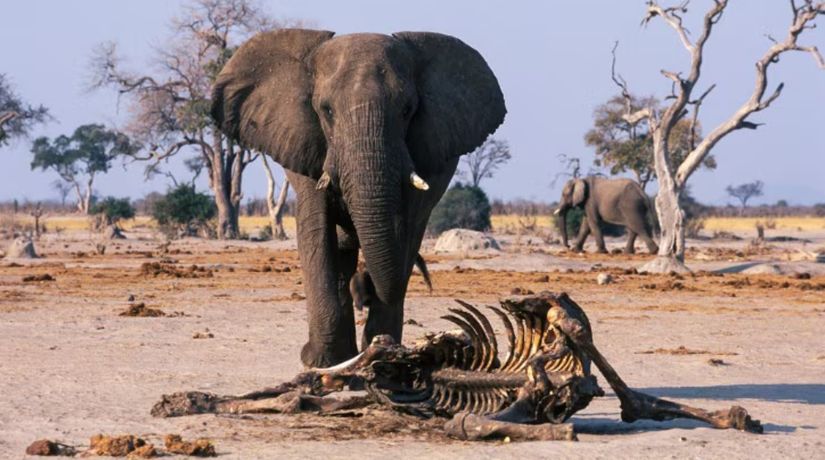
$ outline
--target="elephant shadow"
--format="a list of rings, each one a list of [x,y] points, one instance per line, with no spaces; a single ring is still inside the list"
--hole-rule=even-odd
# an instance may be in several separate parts
[[[645,393],[682,402],[691,399],[703,399],[733,401],[741,399],[750,399],[780,403],[825,405],[825,384],[741,384],[739,385],[721,385],[697,387],[652,387],[639,390]],[[597,413],[599,414],[583,414],[573,418],[577,432],[585,434],[629,434],[670,429],[686,429],[707,428],[707,424],[692,420],[680,419],[663,422],[641,420],[631,423],[624,423],[617,416],[613,417],[609,414]],[[790,433],[802,429],[816,429],[808,425],[798,427],[772,423],[762,423],[766,433]],[[759,413],[751,414],[759,419]]]

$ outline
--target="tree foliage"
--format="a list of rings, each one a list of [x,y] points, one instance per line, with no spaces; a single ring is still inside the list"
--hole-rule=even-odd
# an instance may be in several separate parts
[[[211,88],[216,77],[237,47],[256,32],[281,26],[266,15],[253,0],[192,0],[182,15],[172,21],[172,34],[157,51],[159,71],[151,74],[131,72],[125,68],[118,56],[115,43],[104,44],[96,52],[92,61],[94,77],[92,87],[112,87],[128,97],[132,114],[127,130],[150,146],[148,153],[135,158],[150,161],[146,174],[158,173],[161,162],[182,152],[193,152],[201,158],[209,177],[209,184],[219,209],[219,238],[234,238],[238,236],[238,212],[242,196],[242,172],[258,155],[233,143],[218,130],[209,116]]]
[[[594,127],[585,134],[585,143],[594,148],[596,156],[594,162],[595,166],[607,168],[611,175],[616,175],[631,171],[643,189],[655,178],[652,137],[649,131],[649,126],[646,122],[630,123],[625,119],[629,105],[631,113],[646,108],[661,112],[662,108],[658,100],[653,96],[641,97],[630,95],[628,100],[618,94],[594,110]],[[692,120],[683,118],[677,122],[670,134],[671,167],[677,167],[697,143],[702,140],[700,123],[693,125]],[[703,166],[712,170],[717,166],[714,157],[709,155],[703,162]]]
[[[763,182],[759,180],[753,182],[740,184],[736,186],[730,185],[726,187],[726,192],[732,197],[736,198],[740,203],[743,209],[747,207],[747,203],[751,198],[758,197],[763,195]]]
[[[122,198],[118,198],[109,196],[91,206],[90,214],[102,215],[107,225],[116,225],[122,220],[134,218],[135,214],[135,209],[132,205],[128,197]]]
[[[46,122],[51,118],[46,107],[41,105],[37,106],[33,106],[26,103],[14,91],[5,74],[0,74],[0,148],[14,138],[27,136],[35,125]]]
[[[461,161],[467,171],[462,171],[461,175],[469,179],[472,186],[479,187],[482,180],[486,178],[492,178],[494,173],[499,167],[508,162],[511,158],[509,143],[505,140],[501,140],[489,137],[482,145],[472,152],[462,157]]]
[[[488,231],[491,227],[491,206],[487,196],[481,188],[473,185],[465,185],[461,183],[457,183],[447,191],[433,211],[430,218],[428,229],[431,234],[437,235],[447,230],[455,228],[462,228],[480,231]]]
[[[31,151],[33,155],[30,169],[54,170],[60,178],[74,188],[78,199],[78,210],[88,214],[91,201],[93,183],[97,173],[107,173],[116,157],[130,156],[140,149],[141,145],[135,142],[126,135],[98,124],[89,124],[78,127],[71,136],[62,135],[52,140],[47,137],[40,137],[34,141]]]
[[[152,203],[152,216],[167,234],[172,234],[195,235],[201,229],[207,226],[208,221],[216,216],[216,208],[213,198],[206,194],[198,192],[191,185],[183,184],[171,190],[167,194]]]

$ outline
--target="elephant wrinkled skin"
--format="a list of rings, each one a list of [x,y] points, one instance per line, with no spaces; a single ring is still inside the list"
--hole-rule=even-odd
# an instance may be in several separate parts
[[[365,345],[376,335],[388,334],[400,342],[402,333],[404,295],[431,210],[442,196],[454,173],[460,156],[476,148],[502,123],[506,110],[498,81],[479,53],[456,38],[435,33],[355,34],[336,37],[330,31],[286,29],[258,34],[238,49],[218,76],[214,89],[212,114],[222,131],[245,147],[266,152],[284,167],[297,195],[297,236],[308,306],[309,338],[300,356],[306,366],[329,366],[357,354],[350,281],[355,274],[359,251],[363,252],[372,298],[363,337]]]

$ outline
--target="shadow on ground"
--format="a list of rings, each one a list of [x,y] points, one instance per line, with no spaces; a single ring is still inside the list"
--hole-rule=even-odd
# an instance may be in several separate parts
[[[695,387],[652,387],[640,389],[640,391],[660,397],[679,399],[703,399],[724,400],[753,399],[766,401],[805,404],[825,404],[825,384],[741,384],[739,385],[722,385]]]

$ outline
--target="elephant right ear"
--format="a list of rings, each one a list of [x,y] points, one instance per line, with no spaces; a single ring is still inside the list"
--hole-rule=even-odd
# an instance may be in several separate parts
[[[320,177],[326,151],[326,142],[316,114],[311,104],[313,87],[311,73],[306,63],[308,58],[315,49],[333,36],[334,32],[298,29],[283,29],[256,35],[238,49],[219,74],[213,88],[211,114],[222,132],[245,147],[268,153],[284,168],[316,179]]]

